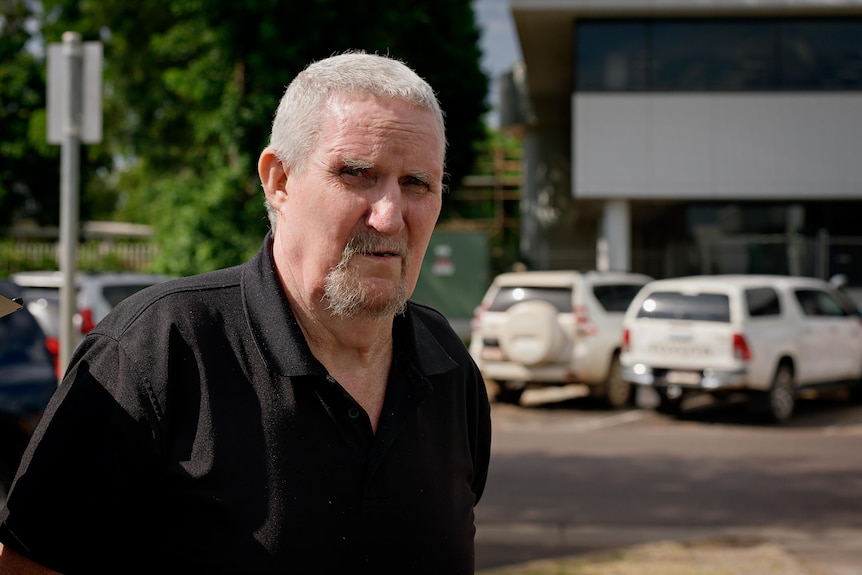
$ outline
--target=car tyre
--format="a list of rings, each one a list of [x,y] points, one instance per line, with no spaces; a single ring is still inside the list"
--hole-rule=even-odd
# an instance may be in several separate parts
[[[498,391],[496,396],[496,400],[501,403],[516,405],[518,405],[523,394],[525,387],[522,383],[509,381],[496,380]]]
[[[850,403],[862,403],[862,379],[858,379],[860,380],[851,381],[847,389],[848,396]]]
[[[622,378],[622,371],[618,351],[614,353],[610,363],[608,374],[603,386],[603,393],[608,406],[614,409],[621,409],[631,405],[633,398],[633,390],[631,384]]]
[[[775,374],[771,388],[766,394],[764,401],[767,414],[771,420],[777,423],[782,423],[788,421],[794,412],[796,397],[794,385],[794,376],[793,371],[790,365],[786,363],[782,363],[778,367]]]

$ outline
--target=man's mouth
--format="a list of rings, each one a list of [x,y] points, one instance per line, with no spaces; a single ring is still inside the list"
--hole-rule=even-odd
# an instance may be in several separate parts
[[[366,255],[371,255],[377,257],[401,257],[400,253],[392,251],[373,251],[369,252],[365,252]]]
[[[407,250],[406,241],[390,239],[372,236],[366,236],[358,238],[354,238],[349,245],[356,253],[378,257],[403,257]]]
[[[408,251],[406,239],[400,238],[388,238],[379,234],[367,231],[358,233],[350,238],[343,252],[341,261],[339,265],[346,267],[353,256],[363,256],[383,262],[398,257],[402,262],[406,260]]]

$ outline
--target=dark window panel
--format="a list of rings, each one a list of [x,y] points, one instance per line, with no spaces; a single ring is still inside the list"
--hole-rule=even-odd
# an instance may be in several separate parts
[[[862,18],[829,19],[721,19],[579,20],[575,26],[576,91],[627,91],[831,91],[862,90]]]

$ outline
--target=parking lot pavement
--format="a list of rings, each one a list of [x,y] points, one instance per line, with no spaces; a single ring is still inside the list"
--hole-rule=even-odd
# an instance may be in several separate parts
[[[668,569],[641,571],[639,567],[656,566],[643,558],[647,548],[671,551],[678,562],[698,565],[719,553],[730,564],[744,567],[709,571],[729,575],[862,575],[862,524],[859,519],[858,479],[862,464],[855,439],[862,434],[862,406],[834,397],[805,398],[795,419],[782,427],[751,421],[747,411],[736,406],[696,406],[681,420],[646,409],[604,410],[573,387],[524,393],[522,406],[493,404],[495,439],[493,460],[494,483],[477,509],[477,570],[482,575],[609,575],[667,575]],[[689,500],[672,507],[679,521],[668,521],[662,487],[680,489],[682,476],[705,488],[703,473],[709,475],[710,485],[725,495],[711,498],[692,489]],[[750,569],[755,552],[781,566],[774,572]],[[608,557],[633,561],[612,572],[606,562]],[[598,562],[589,569],[571,570],[570,565],[594,559]],[[716,527],[703,519],[710,512],[726,519]],[[706,570],[672,570],[677,575],[702,575]],[[631,496],[633,490],[642,492],[643,500]],[[710,546],[709,554],[703,555],[703,545]]]
[[[511,558],[532,554],[533,559],[521,562],[516,559],[507,565],[483,568],[480,561],[478,575],[550,575],[618,573],[628,575],[664,575],[660,565],[668,561],[673,562],[676,575],[702,574],[703,561],[711,561],[710,567],[723,569],[717,572],[728,575],[862,575],[862,529],[805,530],[785,528],[752,528],[748,526],[713,528],[653,526],[631,527],[573,526],[553,526],[532,524],[480,525],[476,540],[478,556],[487,548],[507,549]],[[613,557],[614,571],[599,570],[597,566],[608,564],[608,557]],[[753,562],[761,560],[773,570],[760,567],[754,570]],[[543,558],[537,559],[543,549],[547,551]],[[597,567],[592,571],[586,568],[591,564]],[[653,560],[644,559],[651,554]]]

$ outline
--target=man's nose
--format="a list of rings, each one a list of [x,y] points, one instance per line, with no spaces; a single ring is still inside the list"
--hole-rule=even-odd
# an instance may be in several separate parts
[[[379,182],[379,188],[371,200],[366,225],[384,234],[393,235],[398,233],[404,228],[403,197],[399,182],[394,178],[387,178]]]

